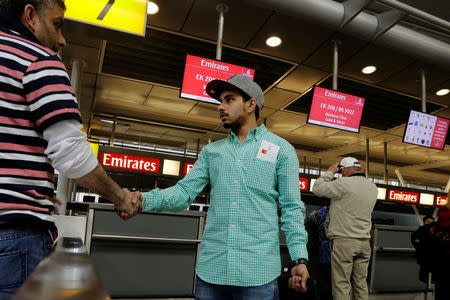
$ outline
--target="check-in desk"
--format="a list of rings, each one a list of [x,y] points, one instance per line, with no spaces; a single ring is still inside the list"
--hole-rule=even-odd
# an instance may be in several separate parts
[[[430,291],[425,283],[418,279],[419,270],[419,266],[416,262],[415,251],[411,243],[411,235],[418,227],[414,227],[387,225],[381,225],[375,224],[372,230],[372,253],[370,269],[370,282],[369,280],[370,293],[417,293]]]
[[[87,223],[86,247],[89,251],[96,270],[106,289],[111,297],[130,298],[155,297],[192,297],[194,289],[195,268],[196,260],[205,220],[205,213],[199,212],[186,211],[179,213],[151,213],[145,212],[126,221],[121,220],[113,210],[111,205],[90,205]]]

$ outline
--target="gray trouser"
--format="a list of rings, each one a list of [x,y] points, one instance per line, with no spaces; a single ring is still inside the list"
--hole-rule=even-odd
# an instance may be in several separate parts
[[[363,300],[368,300],[368,291],[366,277],[367,279],[368,266],[371,254],[369,239],[339,238],[332,239],[331,263],[332,281],[332,292],[334,300],[348,300],[352,299]]]

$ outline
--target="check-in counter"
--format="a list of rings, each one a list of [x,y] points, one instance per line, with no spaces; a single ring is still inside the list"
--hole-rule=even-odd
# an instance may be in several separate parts
[[[96,205],[90,204],[87,223],[86,245],[98,274],[111,297],[129,298],[156,297],[192,297],[194,293],[195,268],[198,250],[202,235],[206,215],[202,212],[185,211],[180,213],[155,213],[145,212],[126,221],[121,220],[116,214],[110,205]]]
[[[419,266],[416,262],[415,251],[411,243],[411,235],[418,227],[414,227],[387,225],[381,225],[375,224],[372,230],[372,251],[371,264],[369,269],[370,273],[370,279],[369,283],[370,293],[420,293],[430,291],[427,284],[418,279],[419,270]]]

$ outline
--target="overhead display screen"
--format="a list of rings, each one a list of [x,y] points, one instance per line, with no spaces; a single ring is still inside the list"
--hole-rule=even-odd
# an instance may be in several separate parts
[[[225,80],[234,74],[245,75],[254,80],[255,70],[241,66],[226,63],[219,61],[204,58],[190,55],[187,55],[183,80],[180,97],[195,100],[211,103],[219,104],[220,102],[208,96],[205,91],[206,85],[211,81],[217,79]]]
[[[307,122],[313,124],[354,132],[359,132],[360,128],[361,118],[364,106],[365,100],[364,98],[343,93],[315,86],[314,89],[311,107]]]
[[[403,142],[417,145],[436,149],[443,150],[445,146],[446,137],[449,129],[450,120],[432,115],[412,110],[411,110],[408,122],[403,137]]]

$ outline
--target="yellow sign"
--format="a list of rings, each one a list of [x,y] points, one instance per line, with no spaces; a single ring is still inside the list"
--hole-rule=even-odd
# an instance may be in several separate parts
[[[96,157],[98,157],[99,145],[99,140],[95,139],[88,139],[89,142],[94,154],[95,154]]]
[[[148,0],[66,0],[65,4],[67,8],[65,15],[66,18],[82,22],[113,29],[129,33],[145,36]]]

